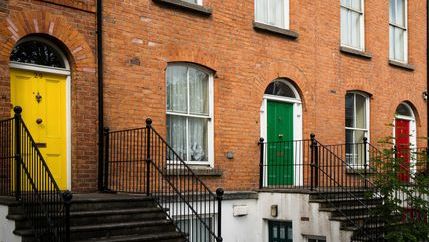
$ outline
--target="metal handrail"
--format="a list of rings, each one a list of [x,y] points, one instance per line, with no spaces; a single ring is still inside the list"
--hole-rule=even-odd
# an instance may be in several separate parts
[[[152,126],[152,120],[146,119],[146,127],[114,131],[105,130],[104,173],[103,187],[107,190],[130,193],[142,193],[152,197],[163,210],[168,218],[176,225],[176,229],[185,235],[185,240],[190,241],[189,235],[195,234],[198,241],[222,241],[221,230],[221,214],[223,194],[223,190],[219,188],[215,193],[196,175],[192,169],[174,150]],[[186,224],[185,219],[190,219]]]
[[[22,107],[14,107],[15,114],[13,118],[0,121],[0,151],[6,159],[0,159],[0,167],[5,168],[3,176],[0,180],[1,187],[6,189],[0,189],[0,195],[5,196],[14,196],[19,204],[23,207],[25,216],[29,219],[33,231],[36,238],[41,241],[47,241],[70,242],[70,207],[72,196],[71,192],[67,191],[63,192],[59,188],[32,136],[24,122],[21,115],[22,111]]]

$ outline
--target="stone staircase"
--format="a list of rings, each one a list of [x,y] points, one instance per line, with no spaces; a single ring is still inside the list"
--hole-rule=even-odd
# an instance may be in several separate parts
[[[105,194],[97,193],[95,194],[76,194],[73,198],[71,208],[71,241],[78,242],[91,242],[95,241],[106,242],[124,242],[133,241],[181,242],[185,241],[183,234],[176,231],[175,225],[166,218],[165,210],[158,207],[152,198],[142,195],[116,194]],[[22,242],[35,242],[33,233],[29,223],[24,216],[21,206],[10,204],[7,218],[15,221],[16,229],[13,233],[22,237]]]
[[[365,190],[355,190],[344,196],[344,192],[337,191],[321,192],[315,192],[310,195],[310,202],[319,204],[319,211],[326,212],[330,212],[331,214],[330,221],[337,221],[341,223],[340,229],[344,231],[349,231],[353,232],[352,241],[383,241],[382,235],[380,233],[384,228],[383,218],[372,215],[370,211],[376,209],[378,205],[382,204],[382,198],[368,198]],[[349,197],[350,193],[353,194],[353,198]],[[365,224],[364,232],[362,227]],[[373,216],[370,220],[370,216]]]

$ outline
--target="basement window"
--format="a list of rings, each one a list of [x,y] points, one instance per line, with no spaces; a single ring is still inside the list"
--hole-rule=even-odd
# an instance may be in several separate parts
[[[269,235],[269,242],[293,242],[293,238],[292,221],[268,221]]]
[[[178,220],[177,225],[180,229],[184,233],[188,234],[190,242],[212,241],[211,240],[210,232],[209,232],[206,227],[207,226],[209,228],[213,228],[214,224],[214,220],[213,217],[204,217],[203,216],[202,221],[207,225],[205,226],[200,220],[190,217],[187,217],[182,219]]]

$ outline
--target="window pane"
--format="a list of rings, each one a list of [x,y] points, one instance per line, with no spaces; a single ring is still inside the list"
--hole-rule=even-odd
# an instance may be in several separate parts
[[[14,61],[22,63],[39,65],[60,68],[64,68],[66,67],[63,59],[61,55],[52,47],[42,42],[35,40],[31,40],[33,41],[28,41],[20,44],[15,47],[12,51],[10,57],[10,61]]]
[[[396,16],[395,1],[397,0],[390,0],[389,5],[389,14],[390,18],[389,18],[391,23],[395,23]]]
[[[355,148],[353,144],[354,142],[354,136],[353,130],[346,130],[346,162],[349,164],[353,164],[355,159],[353,155],[355,152],[354,153],[354,148]]]
[[[396,24],[400,26],[405,27],[405,11],[404,0],[397,0],[397,9]]]
[[[361,11],[361,0],[351,0],[351,8],[355,9],[359,11]]]
[[[267,14],[268,11],[267,6],[268,8],[267,0],[255,0],[255,9],[256,21],[259,22],[264,23],[268,23],[268,19]]]
[[[360,95],[355,95],[356,99],[356,128],[366,128],[366,98]]]
[[[400,104],[396,110],[396,114],[410,117],[413,117],[411,110],[405,105],[404,104]]]
[[[187,67],[179,66],[169,66],[167,69],[167,110],[172,111],[186,113],[187,111]]]
[[[351,41],[350,45],[353,47],[357,48],[361,48],[360,39],[361,38],[360,21],[361,14],[356,12],[350,12],[351,14],[351,21],[350,25],[351,31]]]
[[[269,0],[270,2],[270,14],[269,12],[270,20],[271,20],[270,23],[275,26],[282,28],[284,28],[285,27],[284,22],[284,0]]]
[[[200,114],[209,115],[208,85],[209,79],[209,75],[203,72],[193,68],[189,68],[189,91],[190,101],[189,105],[190,113],[195,114]]]
[[[295,98],[296,98],[296,96],[294,92],[288,85],[281,81],[279,81],[277,80],[269,84],[265,91],[265,94],[280,96]]]
[[[346,118],[345,123],[346,127],[354,127],[354,94],[348,94],[346,95],[345,116]]]
[[[186,117],[183,117],[171,115],[167,115],[167,141],[171,146],[176,153],[184,160],[186,161],[187,159],[186,140],[187,129],[186,124]]]
[[[398,60],[404,60],[404,34],[405,36],[404,30],[398,28],[394,28],[395,46],[395,59]]]
[[[354,153],[355,159],[354,164],[357,165],[363,165],[364,163],[364,150],[362,145],[356,145],[356,147],[354,149]],[[366,131],[354,131],[355,143],[359,143],[362,144],[363,142],[363,138],[365,137]]]
[[[198,0],[181,0],[183,1],[195,4],[198,4]]]
[[[279,235],[280,239],[286,239],[286,227],[280,227],[280,237]]]
[[[208,138],[207,134],[208,124],[208,120],[200,118],[189,118],[189,155],[191,161],[207,161],[208,149]]]
[[[346,8],[341,8],[341,43],[347,45],[349,43],[347,22],[348,22],[347,16],[348,10],[344,9]]]
[[[272,231],[274,240],[275,239],[278,237],[278,230],[277,226],[273,226]]]
[[[351,5],[351,0],[341,0],[341,5],[343,6],[350,7]]]

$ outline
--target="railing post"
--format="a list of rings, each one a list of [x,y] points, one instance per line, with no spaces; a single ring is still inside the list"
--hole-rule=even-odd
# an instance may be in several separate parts
[[[106,191],[110,188],[108,188],[109,168],[109,152],[110,154],[109,145],[109,135],[110,129],[107,127],[106,126],[103,130],[105,144],[104,145],[104,159],[103,174],[103,178],[102,191]]]
[[[21,122],[22,116],[21,118],[22,108],[19,106],[14,107],[15,133],[15,185],[15,194],[16,200],[20,200],[21,198],[21,164],[22,160],[21,147],[22,140],[21,133]]]
[[[221,220],[222,214],[222,203],[224,192],[225,191],[221,188],[218,188],[216,191],[216,197],[218,202],[217,221],[218,227],[217,242],[222,242],[223,240],[221,231],[222,223],[222,218]]]
[[[363,142],[364,148],[363,146],[364,158],[364,174],[365,184],[365,188],[368,188],[368,182],[367,178],[368,172],[368,168],[367,151],[368,141],[367,137],[365,137],[363,138]]]
[[[318,163],[317,140],[316,142],[315,138],[315,134],[311,133],[313,134],[310,134],[310,138],[311,142],[310,147],[311,151],[310,158],[310,166],[311,170],[310,173],[311,191],[313,191],[318,185],[317,169]]]
[[[73,194],[69,191],[65,191],[63,194],[64,205],[65,209],[65,242],[69,242],[71,241],[70,236],[70,213],[71,201],[73,197]]]
[[[147,118],[146,121],[146,149],[147,147],[146,154],[146,195],[150,195],[150,174],[151,156],[151,136],[152,120],[149,118]]]
[[[263,188],[263,184],[264,178],[263,173],[264,167],[264,138],[261,137],[259,140],[260,150],[260,165],[259,170],[260,174],[259,181],[259,187],[260,189]]]

